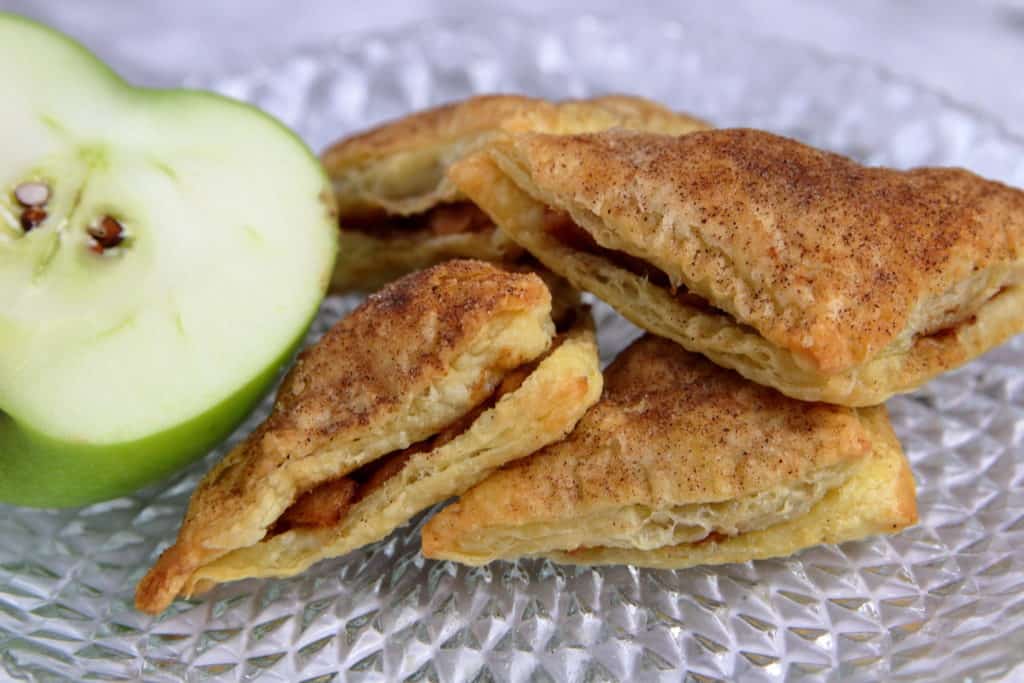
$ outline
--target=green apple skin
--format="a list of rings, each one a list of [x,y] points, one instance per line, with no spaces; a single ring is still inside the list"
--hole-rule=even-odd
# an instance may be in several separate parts
[[[0,278],[0,503],[39,507],[71,507],[118,497],[165,477],[206,453],[230,434],[264,394],[301,341],[327,290],[337,248],[336,218],[329,182],[315,155],[285,126],[258,109],[208,92],[134,89],[72,39],[27,19],[0,12],[0,86],[32,101],[23,109],[8,102],[0,118]],[[26,180],[42,180],[54,186],[50,223],[23,234],[10,216],[20,207],[10,198],[13,187]],[[99,256],[88,253],[85,226],[107,211],[127,216],[125,249]],[[209,243],[205,250],[194,249],[196,239]]]
[[[107,445],[77,444],[52,439],[31,429],[12,424],[9,417],[0,415],[0,499],[9,504],[31,507],[72,507],[126,495],[145,485],[169,476],[222,442],[245,417],[265,393],[276,373],[272,367],[219,404],[198,417],[162,432],[131,442]],[[286,353],[283,362],[291,355]]]

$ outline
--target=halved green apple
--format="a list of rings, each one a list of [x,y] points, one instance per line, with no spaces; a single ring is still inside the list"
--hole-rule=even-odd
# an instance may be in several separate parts
[[[259,399],[310,323],[326,290],[336,250],[336,228],[329,184],[314,154],[279,122],[251,107],[209,93],[132,88],[77,43],[38,24],[12,15],[0,15],[0,87],[7,97],[0,114],[0,502],[37,506],[68,506],[115,497],[168,474],[211,448],[231,431]]]

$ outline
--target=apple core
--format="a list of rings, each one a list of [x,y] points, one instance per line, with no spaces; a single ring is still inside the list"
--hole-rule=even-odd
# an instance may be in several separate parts
[[[285,126],[253,107],[208,93],[131,87],[74,41],[34,22],[0,12],[0,86],[15,94],[0,113],[0,314],[0,503],[46,506],[76,505],[121,495],[176,470],[223,440],[258,400],[301,339],[326,291],[336,251],[336,224],[330,187],[316,156]]]

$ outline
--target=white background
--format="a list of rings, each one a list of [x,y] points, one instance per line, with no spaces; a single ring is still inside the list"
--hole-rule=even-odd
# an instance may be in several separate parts
[[[153,85],[172,85],[189,73],[240,69],[287,53],[292,47],[332,39],[350,40],[360,31],[398,27],[428,18],[508,12],[536,13],[547,12],[612,14],[625,11],[677,19],[695,25],[712,24],[800,41],[828,51],[866,59],[936,88],[975,108],[991,113],[1018,135],[1024,135],[1024,0],[861,0],[857,2],[827,2],[823,0],[738,0],[734,2],[672,2],[668,0],[579,2],[528,0],[514,3],[474,0],[400,2],[389,0],[330,1],[326,0],[193,0],[162,1],[128,0],[0,0],[0,7],[39,19],[77,37],[133,81]]]

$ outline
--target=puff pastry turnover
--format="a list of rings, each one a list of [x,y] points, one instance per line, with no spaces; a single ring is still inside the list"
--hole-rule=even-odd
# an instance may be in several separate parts
[[[301,354],[281,385],[271,417],[209,472],[194,493],[175,543],[165,551],[137,587],[136,605],[153,614],[166,608],[176,596],[202,591],[213,584],[248,577],[294,575],[323,558],[339,555],[382,538],[422,509],[465,490],[499,466],[563,437],[599,395],[602,384],[592,323],[584,310],[558,335],[550,317],[551,296],[538,276],[511,272],[477,261],[451,261],[399,280],[373,296]]]
[[[500,134],[534,130],[556,133],[589,132],[615,127],[649,130],[679,135],[708,127],[701,122],[642,98],[618,95],[558,103],[523,96],[493,95],[476,97],[407,116],[335,144],[322,155],[339,203],[341,234],[339,256],[332,284],[333,291],[372,290],[403,274],[452,258],[467,257],[498,261],[514,260],[522,250],[496,230],[488,217],[467,201],[445,175],[450,164]]]
[[[556,273],[605,300],[633,322],[792,397],[851,406],[875,405],[973,358],[1024,329],[1024,192],[958,169],[923,168],[905,171],[868,167],[779,136],[754,130],[722,129],[675,137],[617,131],[574,136],[531,134],[493,140],[487,149],[454,165],[450,174],[455,184],[492,217],[503,230]]]
[[[909,465],[891,429],[884,406],[855,409],[820,403],[802,403],[746,380],[669,341],[648,334],[623,352],[606,371],[604,395],[566,439],[493,473],[431,519],[422,530],[424,555],[478,566],[493,560],[538,555],[549,556],[561,562],[587,564],[620,563],[662,568],[733,562],[789,554],[814,544],[844,542],[874,534],[894,532],[917,521],[914,487]]]

